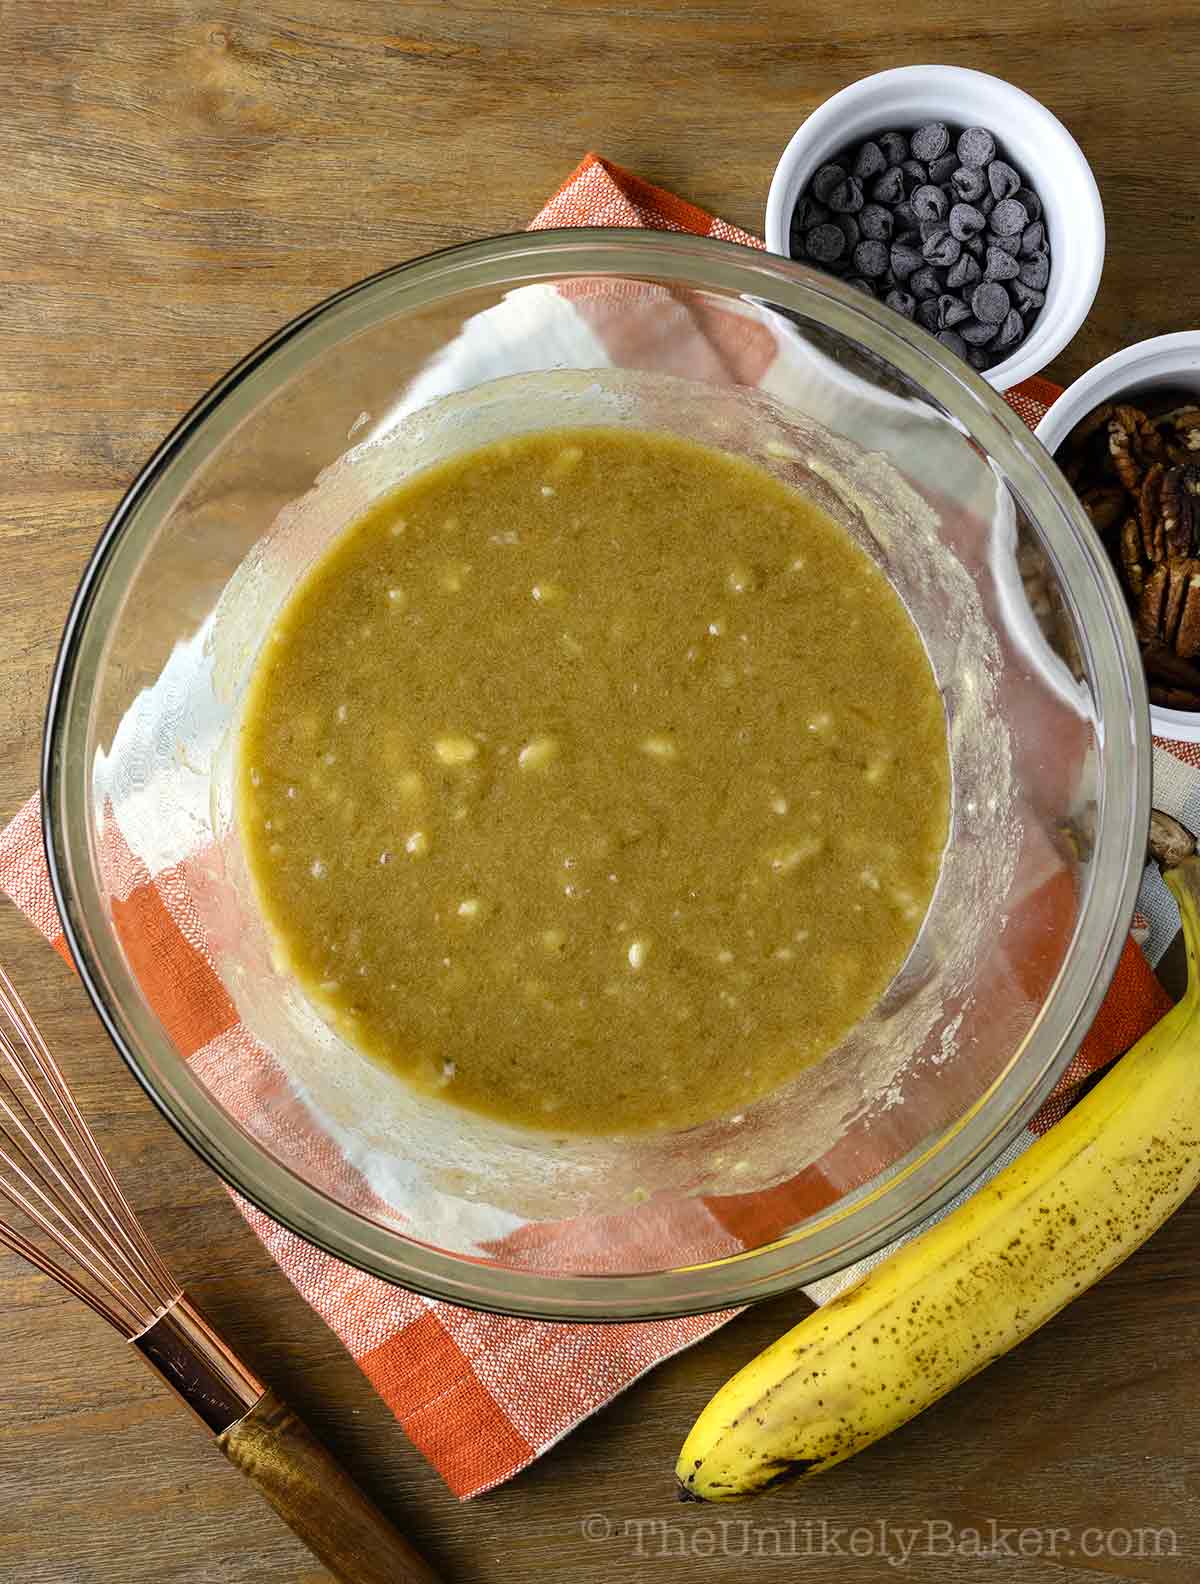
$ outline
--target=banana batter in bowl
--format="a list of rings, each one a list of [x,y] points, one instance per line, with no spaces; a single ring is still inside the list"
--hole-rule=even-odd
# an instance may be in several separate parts
[[[948,826],[949,772],[943,704],[917,630],[885,577],[822,510],[764,471],[711,447],[635,429],[583,429],[531,434],[464,454],[412,478],[345,531],[301,582],[264,646],[245,711],[239,750],[238,814],[254,884],[280,958],[324,1017],[356,1048],[426,1092],[506,1121],[562,1133],[621,1134],[678,1129],[747,1107],[826,1053],[874,1005],[908,953],[932,896]]]

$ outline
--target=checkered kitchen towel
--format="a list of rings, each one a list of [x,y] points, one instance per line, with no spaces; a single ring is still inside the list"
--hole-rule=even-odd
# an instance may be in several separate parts
[[[336,1332],[415,1443],[459,1496],[467,1498],[512,1476],[649,1368],[720,1326],[730,1315],[610,1326],[549,1324],[478,1314],[390,1287],[319,1252],[244,1203],[238,1207],[300,1293]],[[114,805],[116,831],[126,846],[122,894],[114,903],[126,941],[138,940],[147,979],[157,972],[163,1019],[187,1059],[209,1071],[250,1059],[250,1041],[201,950],[176,875],[134,815]],[[758,240],[593,155],[588,156],[532,223],[536,227],[604,224],[686,231],[759,247]],[[1017,1149],[1063,1114],[1081,1080],[1119,1054],[1165,1009],[1166,1000],[1137,945],[1129,942],[1110,992],[1077,1058]],[[0,836],[0,885],[59,951],[66,951],[45,871],[36,796]],[[1159,743],[1155,760],[1156,800],[1194,829],[1200,822],[1200,751]],[[764,346],[735,326],[713,325],[715,350],[747,381],[760,372]],[[1144,888],[1150,956],[1155,961],[1173,932],[1173,904],[1154,874]],[[1059,392],[1040,380],[1009,393],[1009,402],[1033,426]],[[713,1210],[733,1238],[750,1239],[754,1233],[754,1195]],[[821,1302],[858,1274],[852,1270],[821,1284],[811,1294]],[[567,310],[587,314],[586,301]]]

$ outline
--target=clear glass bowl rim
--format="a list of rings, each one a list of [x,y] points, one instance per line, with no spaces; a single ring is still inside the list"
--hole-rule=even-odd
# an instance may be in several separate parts
[[[1051,1090],[1095,1016],[1123,947],[1141,871],[1150,806],[1150,743],[1146,689],[1131,623],[1113,570],[1066,480],[1030,431],[987,384],[922,331],[843,284],[787,259],[715,239],[624,228],[575,228],[518,233],[462,244],[387,269],[327,298],[285,325],[226,373],[177,424],[133,481],[98,541],[70,607],[52,678],[41,763],[43,831],[52,887],[68,944],[92,1002],[122,1057],[153,1102],[188,1144],[239,1194],[308,1242],[388,1282],[464,1306],[558,1321],[631,1321],[716,1311],[755,1301],[830,1275],[903,1234],[945,1204],[1010,1143]],[[85,747],[93,660],[104,625],[103,574],[117,544],[147,543],[160,522],[155,489],[186,446],[198,465],[219,446],[241,410],[271,395],[312,354],[397,312],[424,308],[453,293],[579,276],[615,276],[728,293],[802,315],[850,337],[913,379],[931,400],[963,421],[1019,494],[1056,557],[1090,663],[1107,766],[1097,816],[1093,871],[1073,945],[1030,1035],[972,1110],[877,1188],[838,1204],[779,1241],[714,1263],[646,1273],[585,1275],[516,1270],[440,1250],[358,1216],[286,1168],[235,1126],[209,1097],[156,1025],[134,1014],[119,993],[120,959],[89,859]]]

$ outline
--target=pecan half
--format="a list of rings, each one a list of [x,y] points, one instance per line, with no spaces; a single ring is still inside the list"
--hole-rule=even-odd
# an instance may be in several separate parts
[[[1142,474],[1151,462],[1165,460],[1167,455],[1164,440],[1152,421],[1140,409],[1124,404],[1115,407],[1108,426],[1110,456],[1121,483],[1133,493],[1138,490]]]
[[[1163,521],[1161,515],[1161,498],[1164,469],[1162,463],[1154,463],[1142,481],[1138,494],[1138,506],[1143,548],[1147,560],[1157,563],[1163,561],[1166,555],[1166,545]]]
[[[1200,405],[1186,405],[1161,415],[1155,422],[1155,426],[1164,437],[1167,448],[1173,460],[1187,461],[1200,452]]]
[[[1189,577],[1174,639],[1175,652],[1181,659],[1190,660],[1200,655],[1200,563],[1192,562],[1192,566],[1197,569]]]
[[[1108,424],[1109,451],[1113,466],[1122,485],[1132,493],[1139,493],[1142,477],[1142,469],[1135,454],[1135,443],[1137,416],[1132,408],[1120,407],[1115,410]]]
[[[1167,469],[1163,474],[1160,495],[1160,517],[1164,540],[1169,555],[1189,555],[1200,540],[1200,461]]]
[[[1169,571],[1165,565],[1158,565],[1146,576],[1138,601],[1136,616],[1136,629],[1139,642],[1149,644],[1163,637],[1163,619],[1168,591]]]
[[[1146,573],[1142,558],[1142,540],[1140,524],[1135,518],[1129,517],[1122,526],[1120,546],[1121,565],[1129,591],[1136,599],[1142,594]]]
[[[1168,586],[1161,627],[1163,637],[1178,653],[1177,640],[1180,621],[1190,586],[1195,575],[1200,574],[1200,562],[1188,560],[1176,560],[1168,563]]]

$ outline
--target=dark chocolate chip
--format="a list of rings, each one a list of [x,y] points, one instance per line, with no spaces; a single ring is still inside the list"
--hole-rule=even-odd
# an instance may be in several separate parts
[[[911,150],[914,157],[920,161],[927,162],[942,157],[950,147],[950,135],[948,127],[944,123],[934,122],[920,127],[911,135]]]
[[[841,230],[846,241],[847,251],[851,250],[857,245],[861,238],[861,230],[859,222],[853,214],[838,214],[833,217],[833,223],[838,225]]]
[[[968,344],[975,346],[982,346],[990,344],[997,332],[998,327],[994,324],[981,322],[975,318],[964,322],[958,327],[959,333]]]
[[[845,284],[863,292],[870,296],[875,297],[875,286],[873,282],[860,275],[854,275],[845,277]]]
[[[949,270],[947,276],[947,285],[954,289],[974,286],[981,278],[980,264],[964,250],[957,262]]]
[[[845,180],[847,173],[842,164],[828,163],[819,168],[813,176],[809,185],[811,193],[819,202],[828,203],[830,194]]]
[[[952,329],[941,329],[936,336],[937,341],[960,357],[966,357],[967,347],[961,336]]]
[[[903,161],[900,167],[905,179],[906,192],[911,196],[916,188],[927,183],[928,179],[927,169],[923,163],[914,159]]]
[[[984,371],[991,367],[995,359],[989,351],[981,347],[975,346],[969,346],[967,350],[967,360],[971,367],[980,371]]]
[[[905,198],[895,206],[894,213],[895,226],[897,234],[910,230],[916,231],[919,221],[909,201]]]
[[[910,201],[913,212],[919,221],[943,221],[949,210],[949,202],[946,194],[938,187],[931,184],[926,184],[916,188],[913,192]]]
[[[992,194],[998,202],[1010,198],[1020,190],[1022,183],[1019,174],[1012,166],[1002,159],[993,159],[987,166],[987,179]]]
[[[994,247],[1016,258],[1020,247],[1020,234],[1001,235],[989,229],[985,239],[988,247]]]
[[[1042,204],[1036,193],[1028,187],[1022,187],[1014,195],[1025,207],[1031,221],[1036,221],[1042,219]]]
[[[920,300],[936,297],[942,289],[942,282],[937,271],[926,263],[910,275],[908,284],[911,292]]]
[[[932,332],[937,330],[939,326],[939,312],[936,298],[930,297],[918,302],[915,315],[917,322],[925,329]]]
[[[984,276],[985,281],[1008,281],[1018,276],[1019,268],[1018,261],[1005,250],[990,244],[987,249]]]
[[[989,218],[990,229],[998,235],[1021,235],[1029,221],[1027,213],[1022,204],[1014,198],[1007,197],[998,201]]]
[[[1044,292],[1030,287],[1018,278],[1013,284],[1011,289],[1013,297],[1022,314],[1027,316],[1036,313],[1044,305],[1045,297]]]
[[[979,127],[973,127],[963,130],[957,141],[957,153],[962,166],[974,169],[982,169],[995,157],[995,142],[993,136],[986,129]]]
[[[900,243],[893,243],[890,252],[890,260],[891,268],[898,281],[906,281],[923,263],[923,258],[919,249]]]
[[[942,308],[942,328],[953,328],[971,317],[970,310],[967,304],[958,297],[945,297],[938,300]]]
[[[1045,250],[1046,244],[1045,228],[1041,221],[1036,221],[1027,226],[1021,235],[1020,246],[1021,255],[1028,257]]]
[[[828,195],[827,200],[829,208],[836,213],[852,213],[862,209],[864,203],[863,184],[858,178],[850,177],[836,186]]]
[[[971,297],[971,308],[976,318],[985,323],[997,326],[1003,322],[1011,306],[1007,291],[1002,284],[992,281],[984,281],[973,289]]]
[[[810,196],[802,195],[797,202],[793,215],[793,225],[804,231],[823,223],[829,219],[829,211],[825,206]]]
[[[870,189],[871,198],[876,202],[891,206],[900,202],[905,197],[905,180],[902,170],[897,166],[893,166],[875,180]]]
[[[989,191],[978,202],[978,206],[980,210],[986,217],[990,217],[995,207],[996,201]]]
[[[791,223],[793,229],[806,230],[829,219],[829,212],[827,208],[806,192],[798,198],[792,212]]]
[[[930,160],[928,164],[929,178],[930,182],[936,185],[943,186],[949,182],[953,172],[958,166],[959,162],[957,154],[951,151],[938,158]]]
[[[1019,270],[1019,278],[1024,285],[1040,292],[1045,290],[1049,278],[1050,264],[1048,255],[1044,252],[1022,263]]]
[[[859,243],[853,251],[853,266],[856,272],[868,278],[882,277],[888,268],[889,254],[887,246],[880,240],[869,239]]]
[[[871,139],[862,144],[856,154],[852,174],[863,180],[882,174],[888,163],[878,143]]]
[[[986,182],[982,171],[964,166],[960,166],[952,173],[950,184],[957,199],[963,202],[974,203],[982,197],[986,190]]]
[[[960,202],[953,205],[949,211],[949,225],[951,233],[958,241],[963,242],[982,231],[986,223],[985,217],[979,209],[966,202]]]
[[[985,244],[983,236],[977,235],[967,240],[963,245],[965,251],[978,261],[982,262],[985,255]]]
[[[879,135],[877,141],[889,165],[898,166],[910,157],[910,147],[908,138],[904,134],[893,131],[887,131]]]
[[[876,283],[877,288],[879,292],[884,293],[897,288],[898,283],[893,271],[889,267],[879,279]]]
[[[1017,309],[1013,307],[1007,315],[997,334],[993,345],[997,350],[1013,347],[1024,337],[1025,329],[1021,316]]]
[[[890,242],[892,238],[894,224],[892,211],[879,204],[867,203],[859,214],[858,221],[863,236],[869,239]]]
[[[951,234],[949,226],[943,223],[935,223],[934,228],[928,236],[923,238],[922,253],[927,262],[946,268],[952,266],[961,254],[961,243]]]
[[[886,305],[907,319],[913,319],[916,307],[916,299],[911,293],[897,288],[889,291],[883,300]]]
[[[805,241],[808,256],[815,261],[824,264],[830,264],[842,257],[846,249],[846,239],[840,227],[835,223],[825,223],[812,229],[806,234]]]

